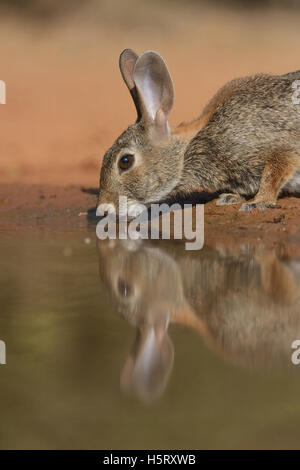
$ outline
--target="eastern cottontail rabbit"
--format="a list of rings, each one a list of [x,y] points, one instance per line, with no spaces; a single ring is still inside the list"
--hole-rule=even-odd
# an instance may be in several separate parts
[[[237,204],[255,196],[253,200],[241,205],[242,210],[249,211],[255,208],[263,209],[276,206],[277,197],[281,190],[290,191],[300,190],[300,106],[292,98],[294,91],[292,85],[295,80],[300,79],[300,71],[279,76],[267,75],[257,75],[233,80],[220,89],[204,110],[199,119],[170,129],[167,119],[173,105],[174,93],[172,81],[166,65],[160,55],[152,51],[146,51],[139,58],[131,49],[125,49],[120,56],[120,71],[131,94],[137,110],[138,120],[122,134],[105,154],[101,171],[99,204],[112,204],[114,210],[118,209],[119,196],[126,196],[128,200],[128,211],[139,203],[145,204],[198,191],[221,192],[217,205]]]

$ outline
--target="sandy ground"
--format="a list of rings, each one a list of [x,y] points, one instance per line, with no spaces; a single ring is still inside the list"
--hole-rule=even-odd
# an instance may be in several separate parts
[[[158,50],[166,60],[174,80],[176,96],[175,106],[170,119],[172,125],[198,116],[208,100],[221,85],[234,77],[260,72],[281,73],[299,69],[300,10],[292,12],[275,10],[238,12],[233,10],[209,9],[186,3],[121,1],[93,2],[72,15],[38,26],[30,21],[21,21],[11,17],[1,17],[0,38],[0,79],[7,83],[7,105],[0,105],[0,205],[1,227],[45,225],[49,228],[85,226],[87,222],[85,217],[77,215],[95,205],[95,196],[86,192],[82,192],[81,188],[97,188],[103,153],[128,124],[135,119],[134,108],[118,71],[118,55],[126,47],[131,47],[139,53],[147,49]],[[208,233],[216,233],[220,227],[230,236],[271,239],[297,236],[300,214],[300,202],[294,198],[281,200],[281,209],[248,215],[238,213],[236,208],[216,208],[214,202],[208,203],[206,223]]]
[[[97,198],[94,188],[75,185],[28,185],[20,183],[18,184],[0,184],[0,214],[1,226],[0,230],[23,231],[33,230],[63,232],[77,231],[81,233],[89,231],[91,237],[95,237],[95,227],[99,219],[95,217],[95,209]],[[217,207],[214,200],[205,204],[205,243],[210,246],[223,245],[233,249],[242,244],[263,245],[281,250],[287,255],[300,255],[300,232],[299,228],[300,212],[300,202],[298,198],[291,197],[280,199],[278,208],[262,212],[256,210],[251,214],[239,212],[237,206],[225,207]]]

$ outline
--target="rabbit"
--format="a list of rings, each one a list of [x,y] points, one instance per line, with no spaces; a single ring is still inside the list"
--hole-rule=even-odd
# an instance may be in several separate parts
[[[140,56],[130,49],[125,49],[120,56],[119,62],[121,74],[130,92],[137,111],[137,121],[126,129],[104,155],[100,177],[100,187],[98,203],[109,205],[112,211],[118,211],[119,196],[126,196],[128,214],[141,204],[145,205],[167,199],[180,198],[199,191],[219,193],[217,205],[242,204],[240,210],[249,212],[256,208],[261,210],[276,207],[277,198],[281,192],[296,192],[300,190],[300,105],[293,100],[293,82],[300,78],[300,71],[278,76],[261,74],[232,80],[220,89],[205,108],[200,117],[190,123],[171,128],[167,120],[174,101],[174,92],[172,80],[163,58],[155,51],[146,51]]]

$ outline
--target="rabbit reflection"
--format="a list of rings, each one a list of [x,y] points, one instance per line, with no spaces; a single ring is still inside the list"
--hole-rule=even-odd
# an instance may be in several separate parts
[[[184,296],[181,275],[175,260],[162,250],[133,241],[123,242],[111,240],[107,242],[102,241],[98,242],[100,258],[100,275],[111,288],[118,303],[119,312],[136,328],[136,335],[134,344],[130,353],[124,364],[121,375],[121,387],[125,390],[133,389],[143,401],[151,401],[160,395],[165,387],[173,365],[174,351],[173,345],[168,334],[168,325],[180,310],[185,311],[187,306]]]
[[[243,247],[227,250],[221,247],[215,250],[206,248],[200,252],[189,252],[171,247],[140,242],[111,240],[98,242],[100,261],[100,273],[103,280],[109,285],[118,304],[119,311],[136,329],[136,338],[131,352],[125,362],[121,375],[121,385],[123,389],[132,390],[145,401],[151,401],[163,392],[172,368],[174,355],[173,345],[168,335],[168,326],[170,322],[188,325],[198,330],[212,349],[228,361],[245,365],[285,364],[288,368],[291,364],[291,343],[300,337],[300,261],[284,256],[278,257],[275,252],[261,248],[252,249]]]

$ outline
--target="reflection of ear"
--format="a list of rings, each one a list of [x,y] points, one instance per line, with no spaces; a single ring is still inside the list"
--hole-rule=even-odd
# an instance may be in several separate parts
[[[168,116],[172,108],[174,100],[174,92],[172,80],[167,67],[161,56],[155,52],[151,51],[146,51],[136,61],[133,72],[133,78],[137,89],[139,102],[139,107],[141,111],[141,117],[145,123],[152,125],[161,137],[169,135]]]
[[[127,391],[133,389],[138,396],[145,402],[151,402],[162,394],[166,386],[173,365],[174,357],[174,348],[166,330],[162,336],[161,330],[157,336],[153,327],[144,332],[138,331],[132,351],[126,360],[121,372],[120,382],[122,390]]]
[[[121,54],[119,60],[119,65],[122,77],[131,94],[137,111],[137,120],[139,121],[141,118],[141,114],[137,92],[136,86],[134,81],[133,76],[134,67],[138,58],[138,56],[133,50],[129,49],[125,49]]]

